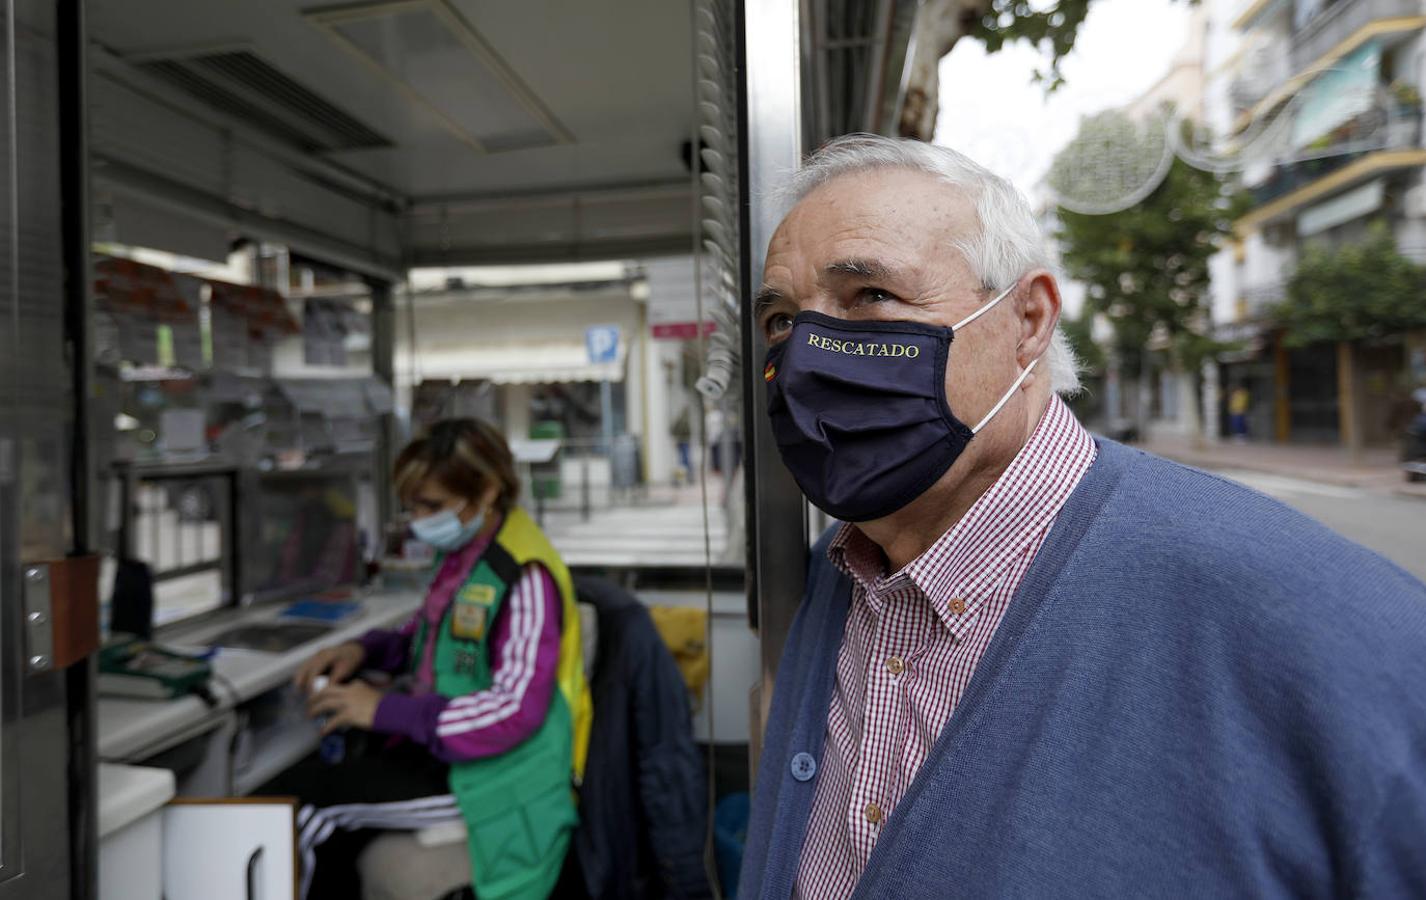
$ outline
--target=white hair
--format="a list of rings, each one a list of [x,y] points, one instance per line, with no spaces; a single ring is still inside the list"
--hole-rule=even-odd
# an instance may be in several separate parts
[[[878,169],[901,169],[927,173],[961,189],[975,205],[979,227],[976,232],[953,242],[986,292],[1000,292],[1034,269],[1056,270],[1037,220],[1024,196],[1007,181],[955,150],[911,139],[896,139],[870,134],[853,134],[834,139],[815,152],[792,178],[786,192],[789,205],[798,202],[821,185],[840,177]],[[1071,396],[1081,390],[1079,363],[1062,329],[1057,328],[1043,362],[1053,391]]]

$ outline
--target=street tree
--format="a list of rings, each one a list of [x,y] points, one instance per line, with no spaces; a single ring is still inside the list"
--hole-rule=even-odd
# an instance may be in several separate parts
[[[1225,179],[1215,173],[1196,169],[1175,157],[1162,181],[1139,202],[1116,212],[1094,216],[1060,208],[1058,237],[1066,273],[1087,286],[1087,312],[1105,316],[1113,329],[1109,354],[1121,373],[1134,380],[1142,378],[1150,347],[1162,347],[1169,370],[1195,378],[1205,360],[1222,348],[1209,336],[1209,261],[1231,231],[1232,220],[1241,208]],[[1056,167],[1076,164],[1108,135],[1119,134],[1135,127],[1122,112],[1109,112],[1086,118],[1076,138],[1056,157],[1049,180],[1056,181]],[[1136,404],[1135,420],[1142,434],[1143,404]],[[1191,404],[1195,427],[1197,423],[1197,406]]]
[[[1290,347],[1379,339],[1426,328],[1426,269],[1399,252],[1389,227],[1381,221],[1372,223],[1367,239],[1333,248],[1309,247],[1303,253],[1296,269],[1287,279],[1285,301],[1272,309],[1272,317],[1283,330],[1283,342]]]

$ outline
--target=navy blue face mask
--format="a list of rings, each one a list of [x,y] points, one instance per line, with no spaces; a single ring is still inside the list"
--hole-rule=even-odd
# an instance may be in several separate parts
[[[1032,361],[992,410],[975,427],[968,427],[952,414],[945,395],[947,358],[955,333],[998,304],[1012,290],[1012,286],[952,328],[900,321],[847,321],[812,312],[797,314],[788,337],[768,350],[765,373],[772,430],[785,464],[810,501],[833,517],[851,522],[869,521],[893,513],[926,492],[954,463],[969,442],[1013,396],[1038,361]]]

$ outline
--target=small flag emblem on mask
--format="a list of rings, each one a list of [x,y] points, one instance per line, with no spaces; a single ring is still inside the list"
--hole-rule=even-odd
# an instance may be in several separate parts
[[[768,363],[765,368],[764,375],[765,382],[769,382],[772,381],[776,374],[776,368],[772,363]]]

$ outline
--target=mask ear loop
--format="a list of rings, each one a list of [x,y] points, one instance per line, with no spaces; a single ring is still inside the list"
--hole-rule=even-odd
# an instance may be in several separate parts
[[[1011,293],[1018,284],[1018,281],[1005,289],[991,301],[981,306],[981,307],[952,327],[952,332],[957,332],[991,310],[1010,293]]]
[[[971,431],[977,433],[1006,405],[1023,383],[1033,371],[1039,361],[1038,357],[1030,362],[999,401]]]

